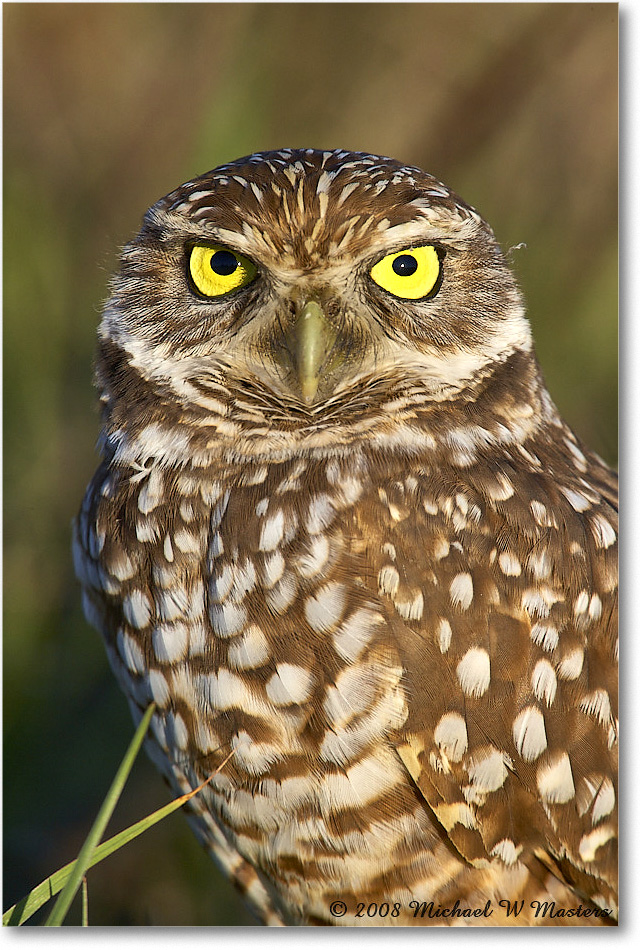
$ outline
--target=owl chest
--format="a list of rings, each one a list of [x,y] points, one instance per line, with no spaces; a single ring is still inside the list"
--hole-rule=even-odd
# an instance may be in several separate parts
[[[121,604],[116,647],[129,672],[145,676],[158,705],[184,706],[179,700],[191,690],[187,705],[209,710],[212,720],[238,731],[246,721],[269,720],[279,719],[284,731],[299,728],[302,720],[319,728],[324,716],[309,712],[326,701],[326,690],[355,663],[389,664],[390,656],[379,657],[385,620],[364,580],[363,546],[355,539],[354,514],[364,483],[352,473],[325,468],[322,480],[317,472],[304,483],[305,469],[300,462],[269,472],[247,470],[231,478],[184,474],[171,477],[153,471],[145,478],[127,484],[124,502],[119,509],[117,496],[99,509],[95,528],[107,537],[100,556],[102,573],[110,578],[115,602]],[[114,537],[115,515],[120,531]]]
[[[393,752],[385,749],[385,737],[403,725],[407,712],[402,669],[376,596],[366,584],[363,557],[351,526],[359,486],[347,474],[341,485],[301,493],[283,490],[295,485],[298,477],[290,471],[272,485],[219,484],[184,493],[174,508],[155,512],[156,556],[147,561],[147,583],[140,582],[146,598],[145,626],[120,634],[121,665],[132,665],[131,639],[142,645],[147,669],[138,671],[158,707],[155,733],[164,755],[190,764],[189,784],[203,780],[228,759],[211,783],[212,811],[239,836],[251,833],[260,840],[303,813],[317,813],[308,830],[312,839],[323,831],[324,815],[359,810],[400,783],[404,775]],[[152,530],[137,500],[133,519],[140,535]],[[122,601],[126,621],[137,601]]]

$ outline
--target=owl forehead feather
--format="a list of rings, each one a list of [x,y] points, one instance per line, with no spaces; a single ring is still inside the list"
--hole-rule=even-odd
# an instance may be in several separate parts
[[[196,229],[219,234],[246,236],[252,232],[273,251],[334,256],[349,248],[352,253],[361,245],[367,246],[372,235],[384,232],[393,240],[420,238],[430,226],[437,232],[446,228],[452,237],[466,240],[482,230],[492,234],[477,212],[435,178],[418,168],[404,165],[390,158],[340,150],[284,149],[278,151],[257,153],[221,166],[182,185],[152,208],[147,219],[166,224],[176,216]]]

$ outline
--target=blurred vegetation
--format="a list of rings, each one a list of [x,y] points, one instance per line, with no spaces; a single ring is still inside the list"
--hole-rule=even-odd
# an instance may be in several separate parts
[[[4,4],[4,728],[5,908],[77,853],[132,734],[128,711],[108,668],[101,642],[83,619],[69,553],[70,525],[96,461],[97,416],[90,375],[96,324],[119,247],[134,233],[147,206],[184,180],[237,156],[282,146],[348,147],[388,155],[422,166],[449,184],[488,218],[504,248],[526,244],[512,255],[528,304],[541,363],[554,399],[579,436],[614,464],[617,444],[617,4],[242,4]],[[252,922],[177,814],[88,875],[91,924],[224,924]],[[121,829],[169,799],[152,766],[140,761],[108,833]]]

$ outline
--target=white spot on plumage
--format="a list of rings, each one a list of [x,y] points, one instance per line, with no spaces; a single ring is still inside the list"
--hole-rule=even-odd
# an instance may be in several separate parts
[[[433,516],[437,515],[439,511],[438,505],[433,501],[431,499],[425,498],[422,503],[424,509],[428,515]]]
[[[269,497],[265,497],[256,504],[255,509],[256,515],[259,517],[264,517],[266,513],[269,506]]]
[[[148,681],[151,694],[153,700],[159,707],[164,708],[169,704],[170,698],[169,685],[165,676],[161,671],[153,669],[148,672]]]
[[[400,763],[396,769],[390,759],[382,760],[378,752],[364,758],[345,771],[327,774],[320,785],[319,794],[319,803],[323,814],[331,814],[337,810],[341,811],[360,808],[379,798],[399,784],[406,781],[406,773]]]
[[[138,629],[143,629],[149,624],[152,610],[152,605],[148,596],[143,592],[139,590],[132,590],[123,600],[123,614],[130,625]]]
[[[179,528],[174,535],[174,543],[182,553],[187,553],[200,554],[202,550],[202,544],[200,536],[195,535],[183,528]]]
[[[589,524],[594,538],[598,547],[603,549],[607,549],[613,545],[617,539],[615,530],[602,514],[598,513],[589,518]]]
[[[189,436],[185,430],[167,428],[157,423],[153,423],[140,430],[130,447],[126,441],[121,442],[116,449],[115,460],[127,461],[130,453],[136,458],[152,458],[160,462],[178,463],[191,456]]]
[[[331,498],[328,494],[322,493],[313,497],[309,505],[306,521],[306,527],[309,534],[314,535],[319,534],[331,523],[335,516],[336,510]]]
[[[379,592],[394,597],[399,587],[400,579],[397,569],[391,565],[386,565],[379,571],[378,578]]]
[[[553,515],[548,510],[545,505],[537,500],[533,500],[530,502],[530,506],[535,522],[541,527],[557,527],[556,521]]]
[[[363,483],[355,477],[351,476],[344,476],[335,483],[336,493],[335,500],[338,502],[339,506],[348,507],[354,504],[360,497],[363,492]]]
[[[253,741],[250,735],[245,731],[241,731],[232,738],[231,745],[235,751],[234,760],[237,765],[251,775],[260,775],[267,771],[273,763],[280,759],[280,753],[272,744]]]
[[[188,745],[189,737],[188,731],[183,719],[179,713],[174,713],[170,712],[167,717],[166,724],[166,736],[168,743],[172,746],[182,750],[186,749]]]
[[[568,449],[572,454],[574,463],[580,472],[587,472],[588,464],[586,458],[579,448],[571,438],[565,438],[564,442]]]
[[[559,633],[557,629],[551,625],[537,623],[532,626],[530,636],[533,642],[541,647],[548,652],[552,652],[557,647],[559,640]]]
[[[515,864],[523,850],[523,845],[517,846],[511,839],[505,838],[495,844],[489,852],[491,856],[499,858],[506,865],[511,866]]]
[[[382,615],[370,609],[362,608],[352,613],[341,625],[332,636],[335,649],[341,657],[349,662],[356,661],[360,656],[373,637],[377,627],[385,622]]]
[[[175,702],[178,699],[183,700],[191,710],[198,710],[201,697],[198,691],[198,680],[191,674],[188,663],[175,664],[171,671],[167,671],[166,675],[171,685],[171,692]]]
[[[473,829],[477,827],[477,823],[474,812],[469,805],[463,802],[449,804],[445,803],[439,805],[434,808],[435,814],[445,829],[449,832],[457,824],[461,824],[467,828]]]
[[[152,517],[146,517],[145,520],[139,520],[136,522],[135,529],[137,540],[141,543],[157,542],[160,530],[158,523]]]
[[[519,576],[522,571],[521,565],[518,558],[511,551],[505,551],[500,554],[498,558],[498,563],[503,573],[508,576]]]
[[[582,590],[576,599],[574,606],[574,611],[576,617],[584,613],[588,610],[589,602],[589,595],[586,590]]]
[[[219,528],[226,511],[230,496],[230,492],[229,488],[221,497],[221,487],[217,482],[212,485],[210,489],[217,500],[211,512],[210,518],[210,522],[212,530]],[[206,484],[201,487],[201,494],[205,500],[208,493]]]
[[[191,589],[187,606],[187,615],[190,620],[198,620],[205,615],[205,587],[202,581],[198,580]]]
[[[505,754],[494,748],[482,758],[474,758],[465,766],[471,783],[477,791],[485,794],[496,790],[503,785],[508,773]]]
[[[435,540],[433,557],[438,561],[447,557],[450,552],[450,543],[445,537],[440,537]]]
[[[555,697],[557,688],[557,678],[554,668],[548,660],[542,659],[537,662],[534,668],[531,678],[531,683],[534,694],[538,700],[543,701],[550,707]]]
[[[601,725],[606,726],[611,722],[611,707],[609,695],[604,688],[599,688],[583,696],[580,702],[580,709],[587,714],[595,718]]]
[[[548,587],[542,585],[536,588],[529,588],[522,592],[521,605],[532,617],[544,618],[549,616],[551,607],[556,603],[563,601],[564,597],[562,593],[557,593]]]
[[[276,614],[284,613],[287,609],[295,600],[298,590],[298,585],[296,577],[290,572],[286,572],[283,576],[266,595],[266,602],[271,611]]]
[[[485,487],[485,491],[490,500],[495,501],[505,501],[511,498],[514,494],[514,486],[508,477],[503,472],[496,472],[494,475],[495,482],[489,482]]]
[[[327,536],[322,534],[318,534],[311,537],[308,548],[304,554],[300,555],[296,562],[298,572],[304,577],[311,578],[319,574],[325,566],[328,560],[330,552],[330,545]]]
[[[155,627],[152,633],[152,646],[157,660],[161,663],[173,663],[186,658],[189,642],[188,629],[182,622],[173,624],[160,624]]]
[[[451,601],[454,606],[458,606],[465,610],[469,608],[473,600],[474,593],[472,576],[467,571],[456,575],[452,580],[449,588]]]
[[[229,637],[241,632],[247,621],[247,610],[243,605],[239,605],[229,602],[219,605],[215,604],[211,604],[209,608],[209,616],[214,632],[223,637]]]
[[[122,582],[133,577],[136,572],[136,568],[125,551],[121,548],[117,548],[113,551],[111,559],[107,561],[107,568],[110,574]]]
[[[242,477],[242,484],[247,485],[256,485],[261,484],[266,480],[268,473],[268,468],[264,465],[260,465],[253,469],[249,469]]]
[[[579,678],[584,662],[584,653],[583,649],[578,647],[566,654],[563,658],[557,665],[558,673],[561,678],[568,680],[573,680]]]
[[[407,620],[419,620],[423,617],[424,603],[424,598],[420,589],[413,592],[413,598],[411,601],[405,600],[394,600],[395,608],[401,617]]]
[[[355,664],[346,668],[337,676],[335,684],[327,687],[324,703],[324,711],[331,724],[337,728],[342,728],[353,718],[366,710],[373,703],[376,693],[377,683],[371,666]]]
[[[591,816],[592,822],[594,825],[613,811],[616,802],[614,786],[610,779],[604,777],[601,785],[595,796]]]
[[[234,581],[234,577],[232,567],[228,564],[224,564],[219,572],[210,578],[209,588],[212,601],[219,604],[225,601],[229,595]]]
[[[106,533],[104,529],[96,524],[92,525],[88,532],[87,527],[87,514],[83,511],[80,517],[81,524],[80,529],[83,536],[87,535],[90,555],[92,559],[97,560],[102,552],[106,538]]]
[[[187,613],[189,600],[188,591],[183,587],[177,585],[157,592],[155,599],[156,610],[158,618],[163,621],[172,621]]]
[[[605,826],[600,826],[581,838],[579,846],[579,854],[581,859],[585,862],[589,863],[595,860],[597,850],[616,836],[615,829]]]
[[[334,726],[326,731],[319,753],[322,760],[336,764],[345,765],[359,755],[371,744],[380,744],[387,730],[400,728],[407,716],[407,710],[402,689],[394,688],[385,693],[367,714],[345,727]]]
[[[478,450],[482,445],[484,440],[479,438],[476,429],[482,432],[486,431],[476,426],[469,426],[451,429],[447,434],[445,440],[446,444],[452,449],[452,458],[454,463],[461,467],[468,467],[476,462]],[[491,436],[487,432],[486,435]]]
[[[220,747],[221,741],[217,733],[213,731],[207,722],[197,717],[194,723],[194,740],[197,747],[200,752],[206,755]]]
[[[549,763],[540,765],[537,772],[537,784],[540,796],[544,802],[554,804],[563,804],[571,800],[575,794],[575,787],[568,753],[563,753]]]
[[[599,619],[602,613],[602,602],[598,594],[593,594],[588,607],[588,614],[591,619],[595,621]]]
[[[328,171],[324,170],[318,177],[316,193],[319,195],[326,194],[331,186],[337,174],[337,171]]]
[[[552,569],[551,561],[548,553],[544,547],[533,549],[528,555],[526,559],[526,566],[536,580],[543,580],[550,577]]]
[[[211,646],[211,630],[208,623],[202,622],[192,620],[189,626],[189,635],[190,639],[189,656],[202,656],[207,653]],[[203,608],[202,613],[204,613],[205,604],[203,602]]]
[[[140,512],[144,514],[148,514],[162,502],[164,498],[164,489],[163,476],[161,470],[157,468],[153,468],[139,493],[137,505]]]
[[[265,557],[263,567],[263,584],[268,589],[274,586],[280,579],[283,575],[285,567],[285,561],[280,551],[276,551]]]
[[[280,495],[293,491],[300,491],[300,476],[306,471],[307,463],[305,460],[299,460],[288,472],[288,473],[281,481],[275,490],[275,494]]]
[[[282,509],[278,509],[275,513],[267,517],[261,528],[259,544],[259,550],[264,551],[270,551],[275,550],[283,538],[285,527],[285,516]]]
[[[164,539],[163,552],[166,560],[170,563],[174,561],[174,556],[173,549],[170,536],[167,534]]]
[[[118,651],[123,661],[130,672],[142,675],[145,670],[145,663],[142,651],[136,640],[120,628],[117,635],[117,645]]]
[[[225,553],[225,546],[222,538],[218,531],[215,531],[210,541],[208,550],[207,552],[210,558],[216,558]]]
[[[451,761],[460,762],[468,747],[468,737],[465,719],[458,713],[452,712],[443,715],[439,721],[434,731],[434,741]]]
[[[268,697],[274,704],[280,706],[304,703],[310,696],[314,682],[314,677],[310,671],[297,665],[286,663],[279,663],[276,667],[276,671],[266,685],[266,693]]]
[[[244,680],[225,667],[220,667],[217,673],[204,674],[201,681],[201,688],[205,697],[214,709],[224,710],[234,708],[241,708],[249,712],[257,709],[257,700],[247,686]]]
[[[251,624],[244,632],[242,637],[231,644],[228,650],[228,661],[230,665],[238,669],[253,669],[266,663],[270,655],[268,642],[262,630],[257,625]]]
[[[252,591],[256,584],[256,572],[252,560],[246,557],[242,563],[235,565],[233,576],[233,584],[230,593],[230,599],[235,603],[240,603],[245,599],[246,595]]]
[[[534,761],[547,747],[547,739],[543,715],[537,707],[529,706],[522,711],[513,722],[513,739],[518,752],[525,762]]]
[[[592,505],[592,503],[586,495],[573,489],[562,486],[560,488],[561,493],[571,505],[575,511],[579,513],[588,510]]]
[[[468,500],[463,493],[457,493],[455,496],[455,502],[457,506],[463,515],[467,515],[469,505]]]
[[[490,685],[490,658],[488,652],[484,649],[476,647],[468,650],[457,666],[457,673],[463,693],[473,697],[478,697],[484,694]]]
[[[305,604],[305,615],[308,622],[313,629],[319,632],[325,632],[333,630],[340,621],[344,611],[346,594],[345,586],[337,582],[332,582],[322,586],[315,594],[307,598]]]
[[[440,618],[437,627],[438,640],[441,653],[446,653],[450,646],[452,635],[452,630],[449,621],[445,618]]]
[[[340,207],[354,190],[358,187],[358,182],[350,182],[344,186],[338,197],[336,204],[336,207]]]

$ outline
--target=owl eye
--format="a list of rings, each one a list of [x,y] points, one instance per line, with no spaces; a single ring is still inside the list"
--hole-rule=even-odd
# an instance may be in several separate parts
[[[395,296],[404,299],[421,299],[435,294],[439,290],[441,271],[441,262],[439,253],[433,245],[427,245],[403,250],[388,255],[374,265],[370,272],[372,279],[381,287]]]
[[[257,273],[257,268],[249,259],[232,250],[217,245],[196,245],[191,250],[189,258],[189,269],[192,281],[198,292],[207,297],[219,297],[245,286],[253,280]]]

